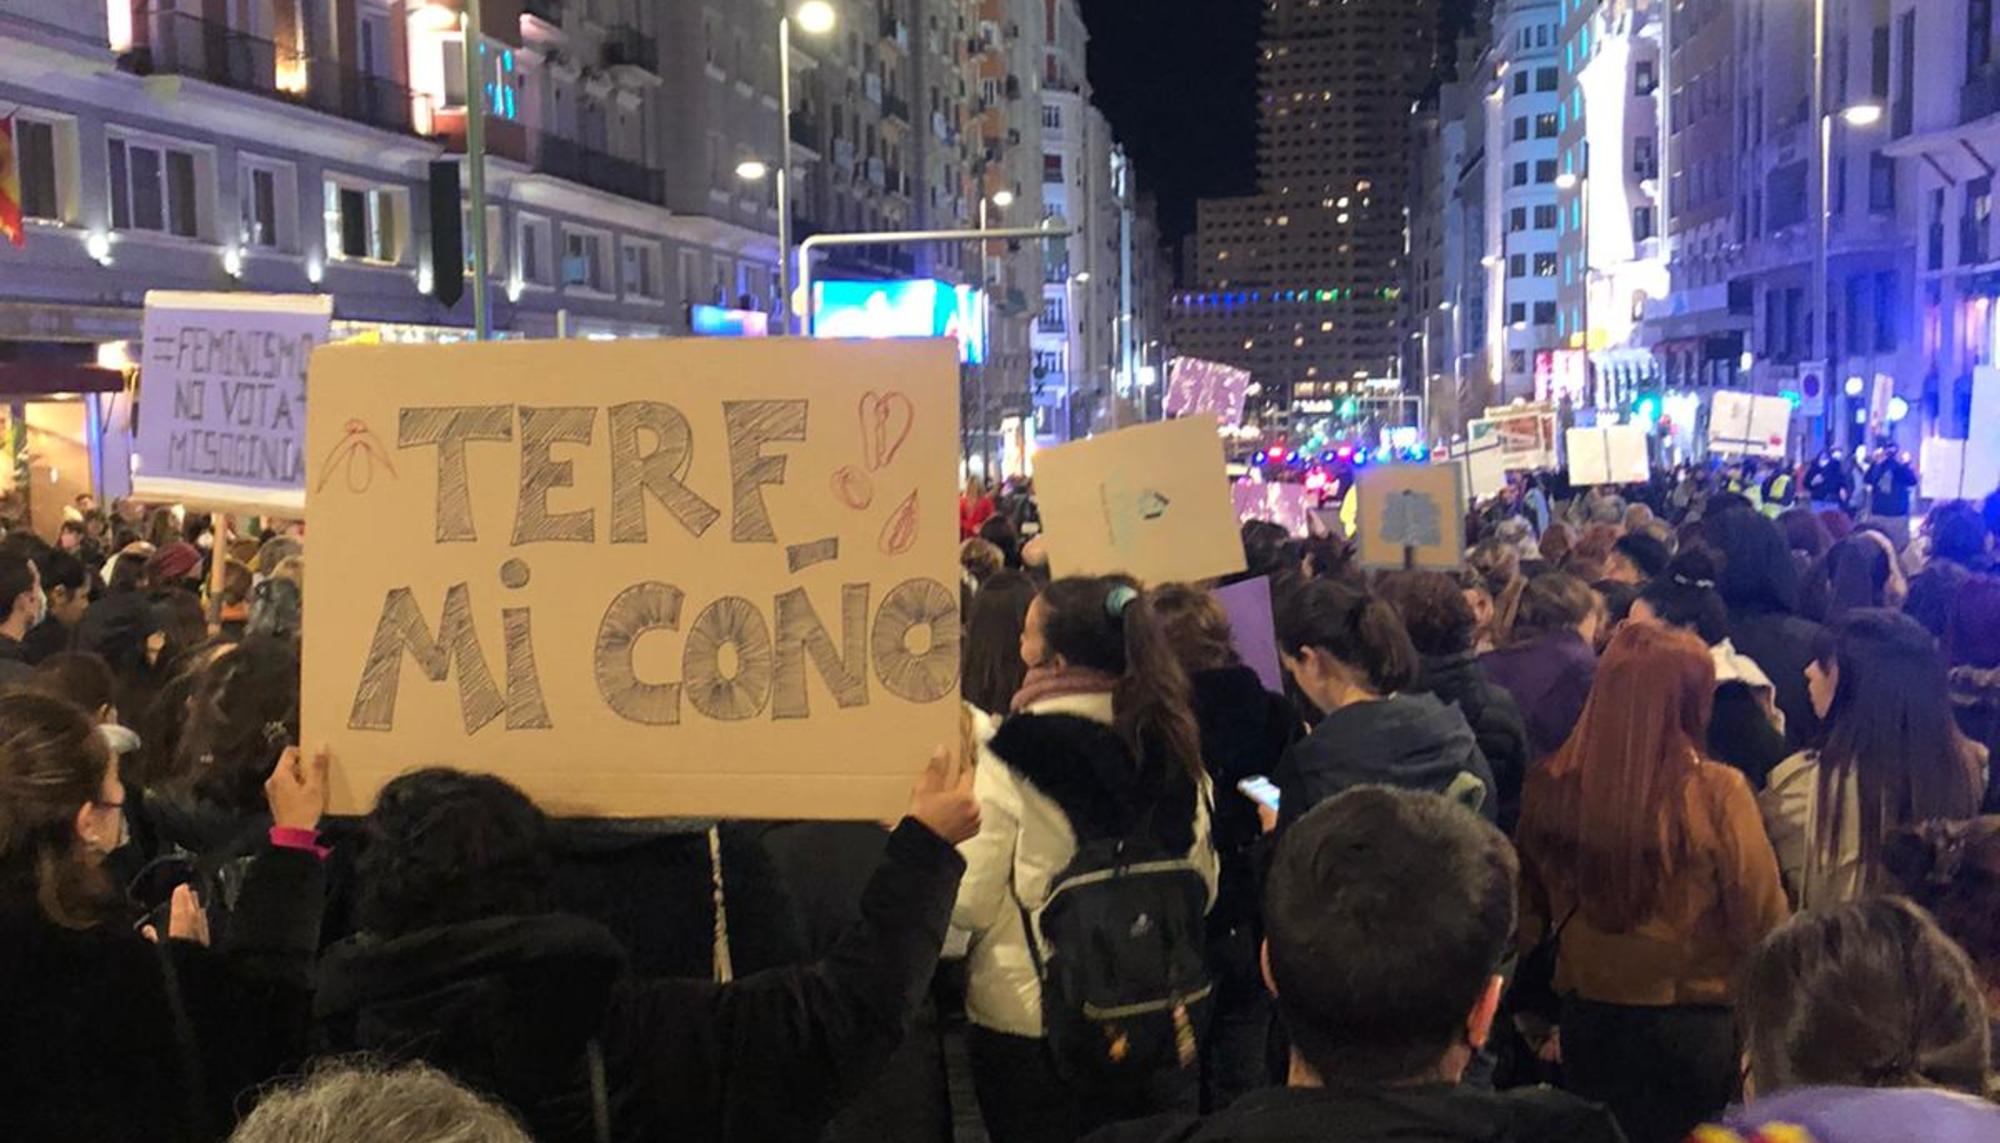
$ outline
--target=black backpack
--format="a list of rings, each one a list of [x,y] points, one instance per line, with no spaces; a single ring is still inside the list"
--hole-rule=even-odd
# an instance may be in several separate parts
[[[1193,861],[1165,854],[1144,829],[1134,838],[1096,840],[1081,845],[1075,858],[1054,880],[1037,929],[1036,918],[1023,909],[1027,941],[1041,983],[1045,1031],[1059,1074],[1071,1084],[1096,1090],[1138,1087],[1160,1072],[1197,1067],[1200,1036],[1206,1026],[1212,988],[1205,961],[1206,883]]]

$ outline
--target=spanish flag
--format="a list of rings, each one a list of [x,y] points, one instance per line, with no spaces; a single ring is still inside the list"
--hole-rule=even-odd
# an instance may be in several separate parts
[[[19,165],[15,148],[14,116],[9,116],[0,120],[0,234],[17,247],[25,247],[25,235],[21,197]]]

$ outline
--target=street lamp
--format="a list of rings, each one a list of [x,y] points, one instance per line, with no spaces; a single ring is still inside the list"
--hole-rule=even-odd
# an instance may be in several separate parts
[[[1842,110],[1841,117],[1848,126],[1859,128],[1867,128],[1879,124],[1884,115],[1884,109],[1879,103],[1866,102],[1852,105]]]
[[[1578,184],[1580,178],[1573,172],[1565,171],[1558,175],[1554,182],[1557,189],[1566,190],[1574,189]]]
[[[789,178],[791,159],[790,117],[792,110],[790,45],[792,20],[796,19],[801,30],[812,35],[825,35],[837,24],[837,12],[828,0],[804,0],[789,14],[781,17],[779,24],[780,100],[780,147],[775,188],[778,214],[778,267],[781,302],[781,334],[790,335],[792,330],[791,267],[792,229],[789,196]],[[739,176],[753,180],[761,179],[763,174],[750,175],[746,170],[753,163],[746,163],[738,167]]]
[[[739,163],[736,169],[737,176],[744,181],[753,182],[761,181],[770,174],[770,166],[760,159],[750,159]]]

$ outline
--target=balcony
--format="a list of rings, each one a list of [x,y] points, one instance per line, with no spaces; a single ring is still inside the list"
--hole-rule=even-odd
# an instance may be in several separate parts
[[[145,41],[118,58],[119,68],[135,75],[176,75],[281,100],[380,129],[406,133],[413,131],[413,92],[390,78],[364,72],[332,61],[313,59],[295,49],[237,31],[226,24],[182,13],[159,11],[141,14],[137,25]]]
[[[906,173],[900,168],[893,166],[885,166],[885,185],[888,192],[906,197],[910,195],[911,191]]]
[[[907,126],[910,122],[910,112],[907,100],[896,94],[885,92],[882,99],[883,118],[898,120]]]
[[[489,156],[515,161],[538,172],[634,200],[661,206],[665,201],[664,174],[634,160],[611,155],[570,139],[527,129],[518,123],[490,118],[486,124],[486,143]],[[437,129],[448,150],[458,154],[464,151],[463,110],[438,112]]]
[[[886,13],[880,16],[880,37],[883,41],[895,44],[902,50],[907,51],[909,47],[909,34],[908,25],[901,19]]]
[[[644,34],[634,27],[612,27],[607,33],[603,47],[605,64],[614,67],[624,66],[635,67],[655,76],[659,74],[657,43],[654,37]]]

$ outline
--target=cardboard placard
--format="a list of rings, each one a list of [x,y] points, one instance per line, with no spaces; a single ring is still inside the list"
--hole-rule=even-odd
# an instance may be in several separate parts
[[[304,631],[304,738],[335,750],[334,812],[363,812],[386,781],[413,767],[442,764],[489,772],[516,783],[552,813],[612,817],[707,816],[881,820],[896,815],[934,746],[958,741],[957,360],[950,341],[689,340],[328,347],[312,359],[308,503],[317,573]]]
[[[305,500],[306,372],[313,349],[327,342],[333,303],[330,295],[268,295],[148,291],[145,300],[133,494],[141,499],[180,502],[205,508],[301,515]]]
[[[1463,479],[1468,503],[1498,495],[1506,487],[1507,467],[1504,451],[1499,436],[1499,424],[1491,419],[1470,422],[1466,441],[1453,460],[1464,468]]]
[[[1552,411],[1533,409],[1520,411],[1490,410],[1488,417],[1467,423],[1469,439],[1493,439],[1498,441],[1505,471],[1536,471],[1555,467],[1557,463],[1556,446],[1556,417]]]
[[[1571,485],[1576,487],[1646,483],[1651,477],[1646,428],[1638,425],[1620,425],[1595,428],[1572,428],[1567,431],[1565,439]]]
[[[1286,693],[1278,650],[1269,577],[1260,576],[1233,584],[1215,588],[1212,593],[1228,615],[1233,647],[1243,664],[1253,670],[1266,690],[1280,694]]]
[[[1147,583],[1192,582],[1242,571],[1246,567],[1215,419],[1206,414],[1125,429],[1040,452],[1036,458],[1036,485],[1050,569],[1059,576],[1125,573]]]
[[[1926,500],[1943,501],[1966,499],[1969,493],[1964,478],[1968,452],[1966,441],[1930,437],[1922,442],[1920,456],[1920,495]]]
[[[1387,465],[1370,467],[1357,473],[1354,496],[1357,501],[1358,555],[1363,567],[1450,570],[1461,567],[1465,550],[1462,475],[1458,465]]]
[[[1212,361],[1190,357],[1176,357],[1168,363],[1169,385],[1164,407],[1167,416],[1179,418],[1204,413],[1213,414],[1223,426],[1234,427],[1242,422],[1248,387],[1253,376],[1249,371]]]
[[[1240,479],[1232,485],[1233,506],[1238,521],[1261,520],[1279,524],[1296,537],[1304,537],[1309,531],[1310,499],[1304,485],[1288,482],[1272,482]]]
[[[1973,372],[1973,388],[1969,426],[1969,436],[1962,480],[1965,498],[1981,500],[2000,489],[2000,370],[1992,366],[1977,366]]]
[[[1710,410],[1709,449],[1718,455],[1784,459],[1788,456],[1788,442],[1793,411],[1790,400],[1780,397],[1768,397],[1737,391],[1722,390],[1715,393]]]

